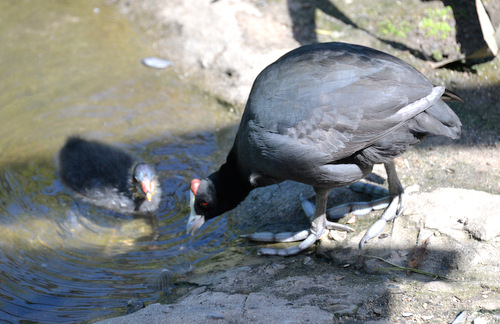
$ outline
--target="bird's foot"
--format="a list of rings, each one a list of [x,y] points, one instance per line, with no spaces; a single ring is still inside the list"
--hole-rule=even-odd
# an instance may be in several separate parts
[[[261,255],[271,255],[286,256],[290,256],[295,255],[301,252],[306,250],[314,244],[319,238],[316,234],[309,234],[306,239],[302,241],[302,242],[295,246],[283,249],[269,248],[263,248],[259,249],[258,254]]]
[[[259,232],[251,234],[240,235],[240,237],[248,239],[252,241],[261,242],[276,243],[280,243],[295,242],[305,240],[311,233],[310,229],[297,232],[285,232],[279,233],[263,232]]]
[[[384,197],[372,201],[366,202],[354,202],[348,203],[330,208],[326,212],[328,219],[340,219],[344,217],[351,212],[357,216],[367,215],[370,211],[382,209],[387,207],[391,201],[393,197]],[[307,217],[311,220],[314,216],[314,204],[310,200],[301,197],[302,207]],[[332,223],[335,224],[341,226],[345,226],[337,223]],[[338,228],[329,228],[332,229],[340,229]]]
[[[337,223],[336,222],[326,221],[325,225],[326,229],[331,230],[336,230],[350,232],[354,232],[354,229],[353,229],[349,226]]]
[[[367,202],[353,202],[333,207],[326,211],[327,219],[340,219],[351,213],[357,216],[363,216],[374,210],[386,209],[382,216],[370,227],[360,242],[359,247],[361,248],[371,239],[378,236],[383,230],[388,222],[401,214],[403,207],[403,201],[404,193],[402,192],[392,197],[388,196]],[[378,196],[389,193],[386,189],[368,184],[356,183],[355,187],[349,186],[355,191],[369,194],[374,196]],[[314,204],[308,199],[301,197],[302,207],[307,217],[310,219],[314,218]],[[326,221],[326,228],[351,232],[354,230],[351,227],[334,222]]]
[[[318,238],[316,234],[312,234],[310,230],[304,230],[299,232],[284,232],[280,233],[262,232],[244,235],[240,235],[240,237],[243,237],[253,241],[261,242],[276,243],[278,242],[283,243],[290,242],[303,241],[301,243],[295,246],[283,249],[271,248],[263,248],[259,249],[259,255],[270,255],[289,256],[297,254],[307,249],[315,243]]]
[[[341,205],[333,207],[327,210],[327,218],[332,219],[339,219],[345,217],[348,213],[352,212],[355,216],[362,216],[367,214],[373,210],[379,210],[387,207],[391,201],[391,197],[384,197],[372,201],[366,202],[356,202],[348,203]]]
[[[279,243],[285,243],[303,241],[295,246],[283,249],[271,248],[263,248],[259,249],[259,255],[270,255],[289,256],[294,255],[306,250],[310,247],[327,232],[332,229],[350,232],[354,231],[351,227],[333,222],[326,221],[324,228],[317,231],[310,229],[297,232],[284,232],[280,233],[260,232],[239,236],[256,242]]]
[[[385,197],[390,195],[389,191],[385,188],[379,186],[364,182],[356,182],[346,187],[355,192],[356,192],[369,195],[374,198],[380,198]]]
[[[382,215],[368,230],[363,237],[359,243],[359,247],[360,249],[371,239],[378,236],[383,230],[388,222],[401,214],[403,209],[404,203],[404,194],[402,191],[400,194],[393,197],[390,197],[391,201],[389,205]]]

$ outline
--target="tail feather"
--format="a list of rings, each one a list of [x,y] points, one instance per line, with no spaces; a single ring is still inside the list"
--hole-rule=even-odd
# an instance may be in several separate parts
[[[410,127],[414,132],[433,135],[440,135],[456,139],[460,137],[462,125],[458,117],[448,105],[441,100],[439,100],[432,106],[425,111],[415,116]]]

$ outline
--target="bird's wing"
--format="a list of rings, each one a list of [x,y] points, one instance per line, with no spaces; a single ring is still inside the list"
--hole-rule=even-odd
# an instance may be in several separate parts
[[[440,98],[444,90],[442,87],[435,87],[422,75],[407,63],[381,52],[366,50],[362,52],[328,50],[320,53],[308,53],[301,55],[282,58],[261,73],[254,86],[242,120],[251,120],[255,129],[259,128],[272,134],[269,138],[276,142],[276,135],[284,136],[280,144],[293,143],[297,151],[303,150],[327,153],[332,161],[343,158],[369,145],[430,106]]]

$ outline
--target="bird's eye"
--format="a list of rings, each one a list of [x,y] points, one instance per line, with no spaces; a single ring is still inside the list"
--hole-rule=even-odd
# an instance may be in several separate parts
[[[201,205],[205,207],[208,206],[208,202],[202,202]]]

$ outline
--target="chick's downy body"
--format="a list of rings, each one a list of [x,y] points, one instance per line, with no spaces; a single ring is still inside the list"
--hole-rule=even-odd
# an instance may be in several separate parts
[[[59,156],[60,175],[63,182],[79,195],[84,201],[119,212],[128,213],[139,213],[155,211],[158,207],[161,199],[161,190],[155,170],[151,165],[139,161],[124,151],[112,146],[96,141],[91,141],[76,137],[70,137],[61,150]]]

